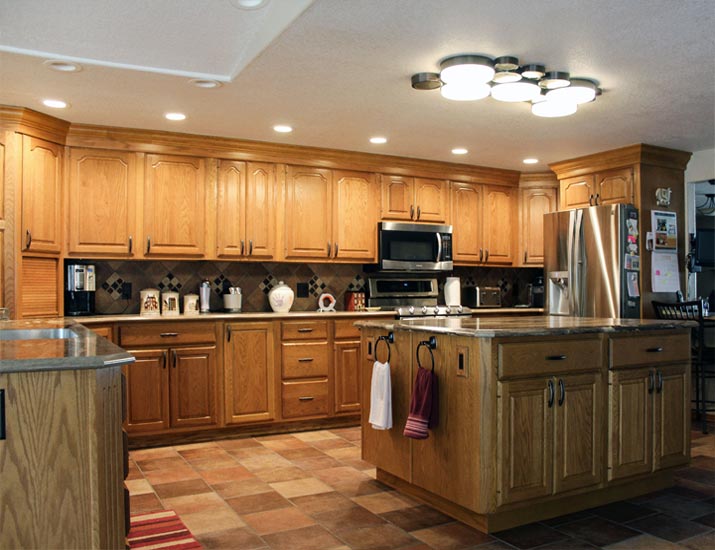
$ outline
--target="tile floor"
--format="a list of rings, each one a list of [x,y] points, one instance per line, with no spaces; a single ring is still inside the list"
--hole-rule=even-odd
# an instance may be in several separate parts
[[[572,550],[591,549],[696,550],[715,549],[715,436],[692,431],[692,464],[678,473],[678,486],[630,500],[489,535],[478,532],[375,481],[375,468],[360,459],[360,428],[346,428],[138,450],[130,452],[130,474],[127,481],[133,513],[173,508],[205,548],[284,550],[354,549],[451,550],[477,548],[481,550],[514,549]]]

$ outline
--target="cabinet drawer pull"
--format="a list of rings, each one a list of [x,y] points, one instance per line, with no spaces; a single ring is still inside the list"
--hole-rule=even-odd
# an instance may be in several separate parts
[[[649,348],[645,351],[652,353],[658,353],[663,351],[663,348],[661,347],[657,347],[653,348]]]
[[[655,381],[654,372],[650,370],[648,377],[648,393],[651,394],[653,393],[655,385]]]
[[[565,385],[562,379],[559,379],[558,383],[559,385],[559,396],[558,405],[561,406],[563,405],[565,398]]]
[[[5,390],[0,388],[0,440],[6,440],[6,426],[5,403]]]
[[[562,360],[566,360],[568,356],[564,355],[552,355],[550,356],[546,356],[546,359],[552,361]]]
[[[133,239],[131,235],[130,235],[128,239],[128,253],[131,254],[132,254],[133,248]]]
[[[298,362],[304,363],[307,362],[312,362],[314,359],[311,357],[307,357],[305,358],[300,358],[299,357]]]
[[[163,332],[165,333],[160,333],[160,337],[164,338],[169,337],[175,337],[179,336],[179,333],[177,332]]]
[[[554,389],[554,385],[552,380],[548,380],[547,385],[549,393],[548,402],[548,407],[550,408],[553,406],[554,402],[554,398],[555,394]]]
[[[313,328],[299,328],[297,331],[297,332],[302,333],[309,333],[313,331]]]
[[[300,401],[310,401],[314,400],[314,397],[312,396],[301,396],[297,399]]]

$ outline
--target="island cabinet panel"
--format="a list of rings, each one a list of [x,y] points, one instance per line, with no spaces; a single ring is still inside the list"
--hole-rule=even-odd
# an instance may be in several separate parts
[[[255,323],[231,323],[226,325],[226,336],[224,344],[225,408],[225,424],[238,424],[270,421],[276,418],[276,397],[274,355],[274,339],[273,322],[257,322]]]
[[[690,382],[689,378],[690,364],[680,364],[660,367],[657,374],[655,397],[655,446],[654,469],[660,469],[687,464],[689,459],[690,441]]]
[[[218,389],[216,373],[217,369],[216,350],[216,345],[201,346],[172,349],[171,365],[170,426],[177,427],[216,425],[218,421],[216,406]]]
[[[361,383],[360,344],[359,340],[334,341],[333,348],[334,355],[333,360],[334,378],[333,382],[334,398],[334,414],[360,412],[360,391]]]
[[[169,390],[168,349],[145,349],[129,351],[136,358],[135,362],[123,368],[126,379],[127,395],[127,415],[125,426],[128,433],[136,433],[162,431],[169,428]]]

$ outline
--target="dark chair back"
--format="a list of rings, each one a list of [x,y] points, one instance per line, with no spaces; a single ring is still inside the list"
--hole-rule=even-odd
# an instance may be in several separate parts
[[[661,319],[692,320],[702,322],[703,316],[702,300],[696,300],[696,301],[669,303],[654,301],[652,302],[657,318]]]

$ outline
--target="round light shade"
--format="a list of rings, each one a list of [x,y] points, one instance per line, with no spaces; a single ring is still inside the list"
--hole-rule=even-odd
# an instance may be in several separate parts
[[[442,83],[440,79],[440,75],[436,73],[427,72],[412,74],[411,83],[413,88],[419,90],[433,90],[441,87]]]
[[[370,143],[375,144],[383,144],[387,143],[387,138],[382,136],[374,136],[369,139]]]
[[[218,81],[210,79],[190,79],[189,83],[199,88],[207,89],[211,89],[221,87],[222,84]]]
[[[520,71],[523,77],[526,78],[538,80],[544,75],[545,71],[545,66],[540,64],[528,64],[521,67]]]
[[[537,116],[551,118],[567,116],[574,114],[577,110],[577,106],[575,103],[567,102],[560,102],[547,100],[532,104],[532,113]]]
[[[522,77],[519,73],[512,71],[504,70],[500,70],[495,73],[493,78],[493,82],[501,84],[504,83],[516,82],[522,79]]]
[[[460,147],[456,147],[451,150],[452,154],[457,155],[464,155],[468,153],[468,150],[465,148]]]
[[[548,90],[562,88],[570,85],[569,76],[570,78],[569,72],[550,71],[545,73],[543,77],[539,82],[539,86]]]
[[[535,82],[527,80],[520,80],[520,81],[495,85],[491,91],[492,97],[497,100],[507,102],[514,102],[529,101],[539,96],[540,92],[539,86]]]
[[[482,84],[466,85],[451,83],[449,84],[444,84],[440,90],[441,94],[444,98],[459,101],[470,101],[479,100],[489,96],[491,89],[488,84]]]
[[[74,62],[62,60],[47,60],[42,63],[48,68],[56,71],[63,72],[78,72],[82,70],[82,66],[79,64]]]
[[[182,113],[178,112],[169,112],[164,115],[167,120],[176,121],[181,121],[186,119],[186,115]]]
[[[440,64],[440,78],[446,84],[458,83],[471,84],[484,84],[490,81],[494,75],[494,61],[486,56],[472,55],[460,55],[447,58]]]
[[[44,105],[51,108],[62,109],[66,108],[68,105],[66,101],[55,99],[45,99],[41,101]]]
[[[515,71],[519,66],[519,62],[518,58],[511,56],[499,56],[494,61],[494,66],[497,71]]]
[[[549,91],[546,96],[549,101],[554,100],[560,102],[569,102],[577,104],[587,103],[594,100],[597,94],[598,88],[594,82],[584,79],[572,79],[570,86]]]

